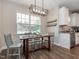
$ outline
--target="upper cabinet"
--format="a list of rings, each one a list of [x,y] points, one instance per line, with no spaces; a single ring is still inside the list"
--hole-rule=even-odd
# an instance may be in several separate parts
[[[71,26],[79,26],[79,14],[78,13],[75,13],[71,14],[70,19],[71,17]]]
[[[59,22],[58,20],[59,24],[60,25],[70,25],[70,21],[69,12],[68,8],[64,7],[63,7],[59,9]]]

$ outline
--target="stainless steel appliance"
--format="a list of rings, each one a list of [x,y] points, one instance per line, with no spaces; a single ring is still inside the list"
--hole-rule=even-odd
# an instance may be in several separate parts
[[[75,32],[79,32],[79,26],[73,26],[72,28]]]

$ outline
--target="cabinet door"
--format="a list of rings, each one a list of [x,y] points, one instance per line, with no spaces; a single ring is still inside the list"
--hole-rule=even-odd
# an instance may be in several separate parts
[[[59,9],[59,25],[69,25],[69,19],[70,21],[69,16],[69,10],[67,8],[63,7]]]
[[[59,36],[59,42],[60,46],[65,47],[63,48],[68,48],[69,50],[70,46],[70,34],[65,33],[61,33]]]
[[[79,14],[77,14],[76,23],[78,27],[79,25]]]
[[[75,13],[70,16],[71,20],[71,26],[79,26],[79,13]]]
[[[79,33],[77,34],[75,34],[75,40],[77,46],[79,43]]]
[[[76,25],[77,14],[75,13],[70,16],[71,20],[71,26],[76,26],[77,24]]]

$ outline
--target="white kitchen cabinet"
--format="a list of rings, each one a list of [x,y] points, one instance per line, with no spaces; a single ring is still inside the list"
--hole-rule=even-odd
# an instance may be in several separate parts
[[[62,47],[69,49],[70,49],[70,33],[60,33],[59,36],[59,40],[58,44]]]
[[[79,26],[79,13],[73,13],[75,14],[71,14],[70,19],[71,17],[71,26]]]
[[[75,33],[75,44],[78,45],[79,43],[79,33]]]
[[[63,7],[59,9],[59,25],[70,25],[70,20],[69,13],[69,9],[65,7]]]

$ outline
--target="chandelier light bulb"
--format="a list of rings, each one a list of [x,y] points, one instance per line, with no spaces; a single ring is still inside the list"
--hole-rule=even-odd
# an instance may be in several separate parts
[[[37,8],[35,11],[36,12],[38,12]]]
[[[34,11],[35,11],[34,7],[33,10]]]
[[[44,14],[45,14],[44,10],[43,13]]]
[[[38,13],[40,13],[40,10],[38,10]]]

